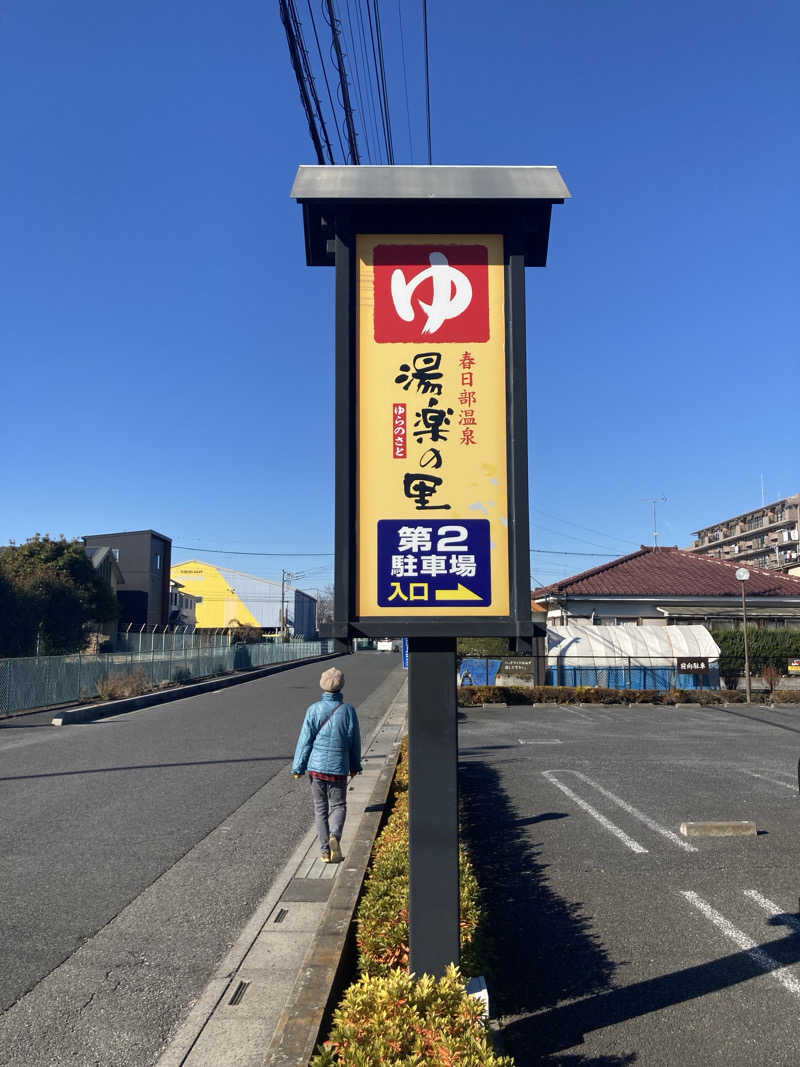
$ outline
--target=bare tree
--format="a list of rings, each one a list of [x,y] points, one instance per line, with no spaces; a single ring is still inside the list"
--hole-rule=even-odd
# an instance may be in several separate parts
[[[332,586],[327,587],[318,591],[317,604],[317,626],[323,623],[333,622],[334,596],[334,590]]]

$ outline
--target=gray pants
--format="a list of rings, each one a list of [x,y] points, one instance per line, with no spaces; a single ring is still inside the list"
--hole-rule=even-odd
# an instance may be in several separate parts
[[[310,777],[315,819],[315,825],[322,851],[329,851],[329,838],[331,834],[340,839],[346,816],[346,804],[347,782],[330,782]]]

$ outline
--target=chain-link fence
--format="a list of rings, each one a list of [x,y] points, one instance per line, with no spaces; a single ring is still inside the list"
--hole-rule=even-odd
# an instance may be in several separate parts
[[[170,649],[162,650],[155,647],[146,652],[20,658],[0,660],[0,717],[18,711],[94,699],[98,697],[134,695],[163,685],[224,674],[232,671],[313,658],[333,651],[333,641],[240,644],[215,647]]]
[[[137,630],[132,628],[115,634],[108,640],[114,652],[140,653],[145,652],[208,648],[223,648],[232,644],[232,635],[230,629],[208,630],[199,631],[187,627],[159,631]]]
[[[516,657],[463,657],[458,663],[458,684],[464,686],[493,685],[514,686],[530,686],[541,684],[552,686],[591,687],[638,690],[703,689],[720,689],[720,676],[718,663],[714,661],[705,665],[706,669],[687,670],[681,669],[675,659],[663,657],[594,657],[591,663],[547,663],[542,657]]]

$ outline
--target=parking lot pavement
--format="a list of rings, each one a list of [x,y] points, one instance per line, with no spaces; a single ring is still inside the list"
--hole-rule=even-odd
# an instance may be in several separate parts
[[[518,1064],[749,1064],[795,1064],[800,1056],[796,1019],[800,1004],[800,833],[797,763],[800,752],[800,710],[631,707],[550,707],[464,710],[460,714],[460,773],[465,829],[485,892],[494,955],[490,980],[494,1014],[502,1016],[504,1038]],[[749,837],[684,837],[681,822],[753,820],[759,833]]]

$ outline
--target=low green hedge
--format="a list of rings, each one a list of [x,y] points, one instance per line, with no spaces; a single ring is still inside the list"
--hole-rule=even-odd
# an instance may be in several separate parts
[[[800,704],[800,690],[782,690],[776,689],[771,693],[770,700],[774,703],[796,703]]]
[[[733,690],[648,690],[612,689],[595,687],[538,686],[534,687],[508,686],[463,686],[458,688],[458,704],[464,707],[493,703],[520,705],[548,703],[567,704],[641,704],[674,705],[680,703],[712,704],[741,703],[745,701],[745,693]]]
[[[392,811],[375,843],[370,868],[356,916],[360,979],[347,989],[334,1014],[330,1035],[311,1062],[310,1067],[331,1067],[345,1064],[349,1067],[436,1067],[457,1064],[467,1067],[514,1067],[512,1058],[493,1054],[480,1002],[467,994],[461,971],[453,966],[439,982],[428,975],[417,977],[409,974],[409,879],[408,756],[406,739],[402,747],[391,791]],[[459,857],[460,879],[460,924],[462,964],[465,974],[479,974],[478,939],[482,916],[479,888],[467,852],[461,847]]]
[[[465,992],[463,981],[456,967],[450,967],[446,975],[438,981],[427,975],[417,979],[401,969],[379,978],[366,975],[347,989],[335,1014],[330,1037],[311,1062],[310,1067],[332,1067],[345,1064],[349,1067],[437,1067],[457,1064],[461,1067],[514,1067],[513,1058],[497,1056],[492,1050],[482,1018],[482,1005]]]
[[[407,740],[404,740],[393,785],[393,810],[375,844],[371,863],[357,915],[357,942],[359,953],[359,968],[362,974],[371,976],[388,975],[395,967],[407,967],[409,955],[408,938],[409,886],[408,769]],[[460,917],[462,968],[469,975],[478,974],[475,941],[481,918],[480,894],[472,866],[465,849],[459,849]]]

